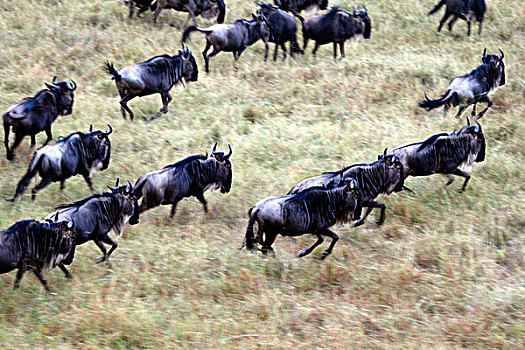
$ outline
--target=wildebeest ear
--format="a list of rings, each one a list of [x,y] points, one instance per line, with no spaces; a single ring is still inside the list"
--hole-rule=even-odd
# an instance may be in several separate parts
[[[58,221],[59,215],[59,211],[57,211],[54,219],[55,222]]]
[[[93,128],[93,126],[94,125],[90,124],[89,132],[91,133]]]

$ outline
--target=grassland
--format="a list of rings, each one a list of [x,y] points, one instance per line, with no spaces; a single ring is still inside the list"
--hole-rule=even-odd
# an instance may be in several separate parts
[[[119,69],[161,53],[177,53],[185,14],[163,11],[156,27],[150,24],[150,14],[128,23],[126,7],[119,1],[22,1],[0,0],[0,105],[3,109],[23,97],[33,95],[55,76],[74,79],[79,85],[73,115],[60,118],[53,126],[54,137],[111,124],[114,128],[111,168],[93,178],[100,191],[117,178],[133,180],[144,174],[192,154],[208,152],[216,140],[221,149],[233,144],[234,183],[230,194],[208,193],[210,212],[207,216],[196,199],[183,200],[173,221],[168,220],[168,206],[145,213],[139,225],[127,228],[109,265],[94,265],[100,251],[90,242],[79,248],[71,270],[75,278],[69,282],[58,269],[47,274],[54,295],[46,295],[36,277],[27,274],[20,290],[12,291],[14,273],[0,275],[0,348],[102,349],[113,348],[286,349],[290,348],[373,349],[516,349],[525,347],[524,168],[525,18],[520,0],[489,0],[483,36],[466,37],[466,23],[458,21],[453,32],[434,33],[440,16],[425,17],[435,1],[367,1],[373,24],[372,39],[355,46],[347,44],[347,59],[333,61],[331,44],[322,48],[315,59],[309,54],[284,62],[263,62],[263,44],[249,48],[235,64],[230,54],[221,54],[211,60],[211,74],[200,73],[199,81],[185,90],[174,91],[169,113],[149,124],[143,120],[161,108],[159,95],[131,101],[137,121],[122,120],[116,87],[100,67],[108,59]],[[386,224],[377,228],[372,217],[362,228],[335,227],[342,238],[327,261],[317,261],[319,251],[300,260],[294,254],[314,241],[312,237],[277,238],[275,259],[239,251],[244,235],[247,209],[261,198],[282,194],[303,178],[354,163],[374,161],[381,150],[424,139],[432,134],[460,128],[465,123],[439,111],[425,112],[415,106],[425,91],[432,97],[441,94],[451,78],[468,72],[479,64],[484,46],[492,53],[501,48],[506,54],[507,84],[494,94],[495,105],[481,121],[487,137],[487,161],[475,165],[467,192],[458,194],[459,181],[444,190],[444,177],[407,179],[415,194],[398,194],[384,199],[388,206]],[[46,188],[33,203],[28,196],[13,204],[0,200],[0,222],[3,229],[20,219],[45,217],[54,206],[90,195],[82,178],[72,178],[61,193],[57,183]],[[26,139],[12,163],[0,156],[0,196],[11,196],[33,153]],[[227,21],[248,17],[255,6],[249,1],[228,0]],[[190,46],[202,68],[203,37],[194,33]],[[36,140],[40,145],[46,137],[41,133]]]

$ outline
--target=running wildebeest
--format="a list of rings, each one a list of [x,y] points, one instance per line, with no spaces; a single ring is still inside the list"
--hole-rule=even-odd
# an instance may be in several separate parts
[[[328,5],[328,0],[274,0],[275,4],[284,11],[288,11],[293,13],[295,17],[300,17],[299,13],[304,10],[307,12],[322,10],[326,9]]]
[[[208,18],[218,12],[217,21],[219,24],[224,22],[226,11],[226,7],[223,0],[158,0],[153,4],[151,5],[151,9],[154,10],[153,22],[156,23],[157,18],[163,9],[172,9],[176,11],[187,12],[188,16],[184,25],[185,28],[191,17],[195,26],[197,25],[196,16],[202,15]]]
[[[33,271],[47,291],[49,292],[46,278],[43,273],[57,266],[63,271],[68,278],[71,276],[63,264],[66,260],[74,246],[75,232],[75,228],[74,221],[68,220],[52,223],[33,220],[24,220],[16,223],[7,229],[0,231],[0,274],[7,273],[15,269],[18,269],[14,285],[14,289],[18,288],[21,279],[26,271]]]
[[[232,182],[232,167],[229,159],[232,154],[232,150],[229,145],[229,154],[216,151],[217,142],[209,156],[198,155],[192,156],[168,166],[159,171],[152,172],[143,176],[136,181],[135,188],[135,192],[137,199],[143,198],[140,207],[141,212],[162,205],[173,205],[170,214],[170,218],[173,218],[176,210],[177,203],[184,198],[194,196],[203,204],[204,212],[208,212],[207,203],[204,197],[204,191],[220,188],[221,193],[227,193],[230,191]]]
[[[45,146],[52,138],[51,125],[59,116],[72,114],[74,99],[74,92],[78,85],[73,81],[69,82],[63,81],[56,83],[56,75],[52,81],[53,86],[45,83],[47,88],[40,91],[33,97],[26,98],[19,102],[12,104],[9,108],[3,115],[3,122],[5,137],[4,141],[7,159],[11,160],[14,156],[14,151],[19,145],[25,136],[31,136],[31,147],[34,147],[36,143],[36,134],[45,131],[47,138],[43,145]],[[11,147],[9,147],[9,139],[10,127],[15,135],[15,139]]]
[[[493,101],[487,96],[499,87],[504,85],[506,81],[505,74],[505,66],[503,61],[504,53],[500,50],[501,55],[492,54],[487,56],[485,48],[482,58],[482,64],[470,73],[453,79],[450,83],[445,93],[441,98],[435,100],[431,100],[425,95],[426,100],[418,102],[420,107],[425,108],[429,111],[444,105],[445,116],[450,106],[460,106],[455,118],[458,118],[469,105],[473,105],[472,116],[476,116],[476,107],[477,103],[483,102],[487,103],[487,107],[477,115],[477,119],[481,118],[492,105]]]
[[[58,212],[50,215],[47,219],[62,220],[74,220],[76,230],[75,246],[71,251],[68,260],[72,261],[75,251],[76,246],[87,242],[93,240],[104,255],[95,260],[97,264],[104,261],[107,261],[112,253],[118,246],[117,240],[121,237],[126,224],[134,225],[139,223],[139,217],[140,211],[137,199],[133,191],[133,187],[128,180],[128,185],[120,186],[118,178],[114,188],[108,187],[111,191],[93,195],[76,202],[57,206]],[[110,230],[116,235],[116,241],[109,236]],[[112,245],[108,253],[103,243]]]
[[[300,236],[307,233],[317,235],[317,240],[311,247],[301,250],[297,257],[302,257],[309,254],[324,241],[323,236],[331,237],[332,241],[328,249],[322,252],[321,259],[326,258],[331,252],[339,238],[337,234],[328,229],[337,223],[342,223],[356,219],[360,216],[361,208],[356,180],[350,179],[341,185],[331,189],[320,187],[309,188],[299,193],[277,197],[271,197],[260,201],[248,211],[249,221],[245,238],[245,244],[248,250],[254,250],[257,243],[262,245],[261,251],[265,254],[269,251],[273,251],[272,245],[277,235],[288,236]],[[256,221],[258,225],[258,233],[256,238],[252,229]]]
[[[478,35],[480,35],[482,30],[482,24],[486,10],[486,5],[484,0],[441,0],[428,14],[429,16],[437,12],[444,5],[446,5],[445,13],[439,24],[438,31],[439,33],[443,25],[451,15],[453,17],[448,24],[449,31],[451,31],[453,25],[457,20],[459,18],[467,22],[467,33],[469,37],[471,33],[471,22],[475,21],[479,22],[479,26]]]
[[[378,161],[368,164],[358,164],[347,167],[335,172],[328,172],[316,177],[307,179],[292,188],[288,194],[294,194],[311,187],[316,187],[320,186],[330,188],[343,181],[351,179],[355,179],[358,185],[362,207],[368,208],[365,214],[362,218],[357,217],[353,225],[355,227],[362,225],[367,217],[374,208],[380,208],[381,212],[377,224],[380,225],[384,222],[386,207],[385,203],[379,203],[374,200],[379,194],[385,194],[389,195],[393,192],[399,192],[405,189],[404,184],[404,171],[402,163],[396,155],[385,155]]]
[[[450,175],[456,175],[466,178],[460,191],[464,191],[470,178],[470,174],[465,171],[470,171],[474,162],[483,162],[485,158],[486,143],[482,128],[478,122],[476,126],[471,126],[467,118],[467,127],[458,132],[437,134],[432,136],[425,141],[411,144],[397,148],[387,153],[389,155],[395,154],[400,160],[403,165],[405,177],[410,176],[426,176],[434,174],[443,174],[447,175],[449,179],[445,187],[451,184],[455,179]]]
[[[127,111],[131,120],[133,120],[134,114],[126,104],[135,97],[141,97],[158,93],[161,95],[163,106],[156,114],[147,120],[155,119],[168,112],[168,104],[171,102],[172,98],[169,92],[175,84],[180,83],[185,87],[187,82],[197,81],[198,77],[198,68],[194,57],[189,49],[183,46],[183,50],[176,55],[172,56],[166,55],[156,56],[144,62],[131,66],[126,67],[119,72],[114,67],[111,63],[106,62],[103,70],[112,75],[120,94],[121,112],[125,120]]]
[[[298,45],[296,36],[297,26],[295,22],[294,16],[284,12],[275,5],[270,3],[261,2],[256,4],[261,7],[259,11],[265,16],[271,35],[269,42],[275,43],[275,49],[273,58],[274,62],[277,58],[278,48],[280,45],[284,53],[283,59],[286,59],[287,54],[286,45],[285,47],[286,42],[290,41],[290,54],[292,58],[295,53],[303,54],[303,52]],[[268,49],[265,52],[265,61],[268,56]]]
[[[131,19],[133,16],[135,7],[137,7],[139,10],[136,17],[140,17],[141,14],[149,9],[151,9],[151,11],[154,11],[156,7],[156,1],[154,0],[124,0],[124,3],[128,6],[129,10],[129,18]]]
[[[303,26],[303,36],[304,42],[303,49],[306,50],[308,40],[311,39],[315,41],[315,46],[312,52],[315,55],[320,45],[333,43],[334,51],[334,58],[337,58],[337,46],[339,43],[341,58],[345,57],[344,46],[345,41],[349,39],[353,39],[357,40],[360,35],[365,39],[371,38],[371,22],[366,8],[362,11],[355,12],[355,8],[353,14],[343,10],[340,10],[338,6],[334,6],[327,14],[314,16],[306,20],[299,16]]]
[[[82,175],[91,190],[94,191],[91,180],[91,175],[96,172],[106,170],[109,166],[111,151],[111,143],[108,136],[112,133],[112,127],[108,124],[110,130],[106,132],[98,130],[92,132],[92,125],[88,133],[76,132],[59,141],[53,145],[48,145],[41,148],[35,152],[28,168],[27,172],[18,183],[15,194],[11,201],[14,201],[23,194],[29,185],[33,177],[38,173],[42,179],[39,184],[34,187],[32,191],[32,199],[34,200],[37,192],[41,190],[53,182],[60,182],[60,190],[64,189],[66,180],[71,177],[78,174]]]
[[[241,19],[232,24],[216,24],[207,28],[200,28],[196,26],[191,26],[186,29],[183,34],[182,41],[186,42],[191,32],[198,31],[206,35],[206,46],[202,54],[205,61],[205,71],[209,74],[209,58],[214,56],[223,51],[232,53],[236,62],[244,50],[259,40],[265,42],[266,52],[268,51],[268,42],[270,39],[270,32],[265,18],[263,14],[256,15],[252,14],[253,19],[249,21]],[[213,45],[213,50],[208,56],[207,52]]]

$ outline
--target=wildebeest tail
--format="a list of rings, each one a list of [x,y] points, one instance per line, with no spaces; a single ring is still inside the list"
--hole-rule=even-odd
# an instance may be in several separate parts
[[[40,164],[45,155],[36,151],[29,165],[27,172],[21,179],[18,183],[16,189],[15,196],[10,200],[13,202],[19,197],[23,194],[29,185],[32,179],[37,173],[39,168],[40,168]]]
[[[258,208],[253,207],[249,209],[248,214],[250,218],[249,217],[249,222],[246,231],[245,237],[245,241],[242,247],[246,246],[248,250],[254,250],[256,241],[253,229],[256,220]]]
[[[154,1],[150,6],[150,10],[153,11],[155,11],[157,7],[157,1]]]
[[[222,23],[224,22],[225,18],[226,11],[226,7],[224,1],[222,0],[217,0],[217,4],[219,9],[219,13],[217,19],[217,23],[221,24]]]
[[[441,98],[434,100],[429,99],[425,93],[425,100],[419,102],[419,107],[425,108],[428,110],[432,110],[432,109],[440,107],[440,106],[453,104],[453,102],[455,94],[453,92],[451,95],[450,90],[447,90],[446,92]]]
[[[114,67],[113,64],[107,61],[104,63],[104,67],[102,69],[109,74],[114,76],[113,77],[112,80],[120,81],[121,77],[121,76],[118,72]]]
[[[183,32],[182,42],[184,42],[184,44],[189,37],[189,34],[194,31],[199,31],[199,32],[207,34],[212,32],[212,30],[210,30],[202,29],[196,26],[190,26]]]
[[[440,0],[440,2],[428,13],[428,17],[429,16],[437,12],[442,6],[446,4],[446,0]]]

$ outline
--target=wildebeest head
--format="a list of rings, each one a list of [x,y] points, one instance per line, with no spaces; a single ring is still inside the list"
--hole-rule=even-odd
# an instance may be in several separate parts
[[[271,39],[273,39],[271,36],[271,32],[270,27],[267,20],[265,16],[262,12],[258,11],[257,11],[256,15],[252,13],[252,17],[257,23],[259,27],[259,33],[260,33],[259,37],[265,42],[266,42]],[[245,21],[245,24],[248,29],[249,32],[256,28],[252,27],[251,29],[249,22]],[[250,38],[252,36],[251,32],[250,34]]]
[[[58,113],[60,115],[67,115],[72,114],[72,110],[74,101],[74,92],[78,86],[72,79],[71,82],[66,81],[56,82],[56,76],[54,76],[52,81],[52,85],[45,83],[46,87],[51,91],[56,92]]]
[[[360,30],[356,33],[362,34],[364,39],[370,39],[371,35],[371,21],[368,15],[368,12],[365,6],[363,5],[364,10],[358,11],[356,11],[354,6],[353,12],[353,16],[360,24]]]
[[[138,199],[134,193],[132,184],[128,180],[128,184],[123,186],[119,186],[119,181],[118,177],[114,188],[107,186],[117,198],[121,201],[122,213],[125,217],[130,217],[129,222],[130,225],[134,225],[139,223],[139,219],[140,209],[138,203]]]
[[[483,162],[485,159],[485,155],[486,147],[485,138],[482,129],[481,125],[476,120],[476,125],[471,125],[469,120],[467,117],[467,127],[459,133],[463,134],[468,134],[472,136],[471,147],[472,153],[477,154],[475,162]]]
[[[491,64],[495,66],[501,76],[499,82],[499,86],[503,86],[505,83],[505,66],[503,61],[504,55],[503,51],[499,50],[501,54],[502,55],[493,54],[487,55],[486,52],[486,47],[483,52],[482,61],[482,63],[491,65]]]
[[[75,223],[73,219],[70,220],[58,221],[58,217],[59,213],[57,212],[54,219],[46,219],[42,222],[35,221],[31,222],[28,228],[40,232],[42,236],[46,236],[53,233],[55,234],[59,233],[64,239],[59,241],[59,245],[56,249],[55,253],[64,255],[69,253],[73,244],[75,240],[76,235],[75,228]],[[50,268],[54,266],[49,266]]]
[[[345,179],[338,185],[340,186],[345,186],[345,190],[346,198],[345,202],[346,208],[353,208],[353,210],[348,210],[348,214],[347,221],[353,220],[357,220],[361,217],[362,207],[361,198],[358,183],[355,179],[351,178]]]
[[[404,185],[404,168],[402,163],[399,157],[395,154],[387,154],[387,148],[385,148],[384,153],[378,156],[378,161],[381,161],[385,163],[388,169],[388,177],[392,179],[400,178],[396,183],[391,184],[396,187],[392,188],[388,188],[387,193],[403,191]]]
[[[105,170],[109,165],[110,158],[111,154],[111,142],[108,136],[112,133],[113,129],[108,123],[109,131],[103,131],[99,130],[93,131],[92,129],[92,125],[90,125],[90,130],[87,136],[95,140],[96,148],[97,158],[101,161],[103,165],[101,170]]]
[[[188,47],[183,45],[183,50],[179,52],[183,60],[182,79],[189,81],[198,81],[198,67],[195,59]]]
[[[232,168],[231,163],[229,159],[232,154],[232,149],[230,145],[228,145],[229,149],[229,153],[225,155],[224,152],[220,152],[216,151],[217,143],[215,143],[211,153],[208,158],[207,161],[217,162],[218,167],[217,168],[216,176],[217,182],[220,186],[221,193],[227,193],[231,190],[232,180]]]

